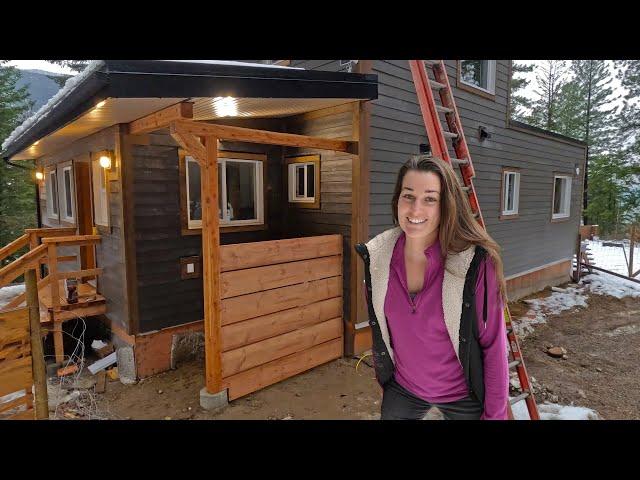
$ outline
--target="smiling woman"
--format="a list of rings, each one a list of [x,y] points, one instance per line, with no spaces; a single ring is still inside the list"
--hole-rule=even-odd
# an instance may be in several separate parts
[[[365,261],[367,288],[376,376],[383,389],[381,419],[420,419],[435,405],[447,419],[507,419],[508,373],[505,325],[503,315],[505,288],[498,246],[474,218],[467,197],[449,164],[429,155],[413,156],[399,171],[392,201],[395,228],[382,233],[356,249]]]

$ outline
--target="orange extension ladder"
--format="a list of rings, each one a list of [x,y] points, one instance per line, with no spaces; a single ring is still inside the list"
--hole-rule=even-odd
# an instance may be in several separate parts
[[[463,188],[468,195],[471,208],[481,226],[485,226],[473,182],[475,175],[474,169],[443,60],[409,60],[410,66],[432,154],[452,164],[459,167],[463,182]],[[513,419],[511,405],[525,399],[530,418],[539,421],[539,414],[517,338],[514,331],[508,306],[505,304],[505,316],[507,337],[510,353],[509,369],[515,368],[519,379],[522,393],[510,400],[508,407],[509,418]],[[450,155],[447,139],[452,142],[455,158]],[[440,117],[441,112],[444,115],[448,129],[444,128]],[[440,104],[436,104],[434,91],[439,92]],[[429,69],[433,75],[433,79],[429,79]]]

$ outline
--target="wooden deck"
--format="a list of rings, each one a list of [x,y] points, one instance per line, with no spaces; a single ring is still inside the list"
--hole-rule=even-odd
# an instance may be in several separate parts
[[[106,299],[103,295],[96,293],[96,289],[91,285],[87,283],[78,284],[78,302],[74,304],[69,304],[66,300],[66,290],[63,279],[59,281],[60,302],[59,311],[55,312],[55,319],[58,321],[64,321],[79,317],[84,317],[103,314],[106,313]],[[53,311],[51,295],[51,289],[46,289],[40,290],[41,318],[41,323],[50,323],[53,319]]]

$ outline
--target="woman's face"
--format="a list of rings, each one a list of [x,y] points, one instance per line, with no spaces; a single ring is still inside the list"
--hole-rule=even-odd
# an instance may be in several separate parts
[[[437,237],[440,220],[441,184],[439,176],[432,172],[410,170],[404,176],[398,204],[398,215],[399,225],[408,237],[416,238]]]

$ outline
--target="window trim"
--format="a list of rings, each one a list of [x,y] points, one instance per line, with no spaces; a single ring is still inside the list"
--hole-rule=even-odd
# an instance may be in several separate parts
[[[69,223],[75,224],[76,220],[76,211],[75,188],[75,179],[73,162],[71,160],[70,162],[66,162],[59,165],[60,169],[59,169],[62,173],[61,178],[62,176],[63,209],[61,221]],[[67,194],[69,195],[71,210],[71,216],[67,216]],[[67,186],[65,180],[65,172],[69,171],[69,187],[70,191],[67,190]],[[60,202],[58,202],[58,210],[60,214]]]
[[[565,221],[571,218],[571,193],[572,187],[573,175],[565,173],[558,173],[554,172],[552,187],[551,217],[551,222],[560,221]],[[555,195],[555,186],[557,178],[562,178],[567,179],[566,186],[567,184],[567,192],[565,200],[566,213],[554,213]]]
[[[321,162],[319,153],[312,155],[303,155],[286,157],[284,168],[284,181],[287,194],[288,206],[296,208],[321,209]],[[290,166],[294,164],[314,164],[315,173],[314,182],[314,201],[302,200],[292,200],[292,188],[295,188],[295,177],[292,179],[290,175],[291,170]],[[305,171],[305,179],[306,177],[306,169]]]
[[[267,154],[231,151],[218,151],[218,159],[261,162],[260,170],[263,172],[258,178],[259,182],[256,182],[256,188],[260,185],[262,192],[262,196],[258,195],[259,220],[261,212],[261,222],[249,221],[237,221],[230,223],[224,223],[221,219],[219,225],[219,229],[221,233],[264,230],[268,229],[268,223],[267,194],[265,186],[267,185],[266,170]],[[188,197],[188,188],[187,184],[188,178],[186,157],[192,157],[184,149],[178,148],[179,164],[179,180],[180,204],[181,232],[183,236],[188,235],[201,235],[202,231],[201,222],[199,226],[189,226]]]
[[[520,194],[521,172],[519,168],[511,167],[503,167],[502,172],[500,194],[500,219],[511,219],[519,217],[519,198]],[[506,206],[506,177],[510,174],[514,174],[516,179],[514,191],[514,209],[509,211],[505,210]]]
[[[47,167],[46,168],[46,185],[47,197],[46,201],[47,211],[47,218],[59,221],[60,217],[59,198],[59,187],[57,165],[52,165]],[[55,176],[55,199],[54,196],[53,185],[52,172]],[[56,206],[56,210],[54,213],[51,207]]]
[[[479,95],[492,100],[495,100],[496,96],[495,90],[496,90],[497,64],[497,60],[487,60],[489,68],[487,83],[489,88],[486,89],[470,83],[466,82],[462,79],[462,64],[463,60],[457,60],[457,80],[456,84],[457,88]]]
[[[99,159],[102,155],[110,152],[106,151],[100,151],[98,152],[92,152],[90,156],[91,172],[91,192],[92,204],[93,222],[94,226],[99,226],[109,228],[111,227],[110,216],[110,205],[109,199],[110,193],[109,176],[109,172],[101,166],[100,167]],[[101,206],[104,205],[104,215],[106,218],[106,223],[100,223],[103,219],[99,219],[97,214],[98,208],[95,197],[103,192],[96,192],[96,181],[100,182],[101,181],[94,178],[97,170],[100,174],[101,178],[104,182],[104,194],[103,199],[105,203],[101,202]]]

